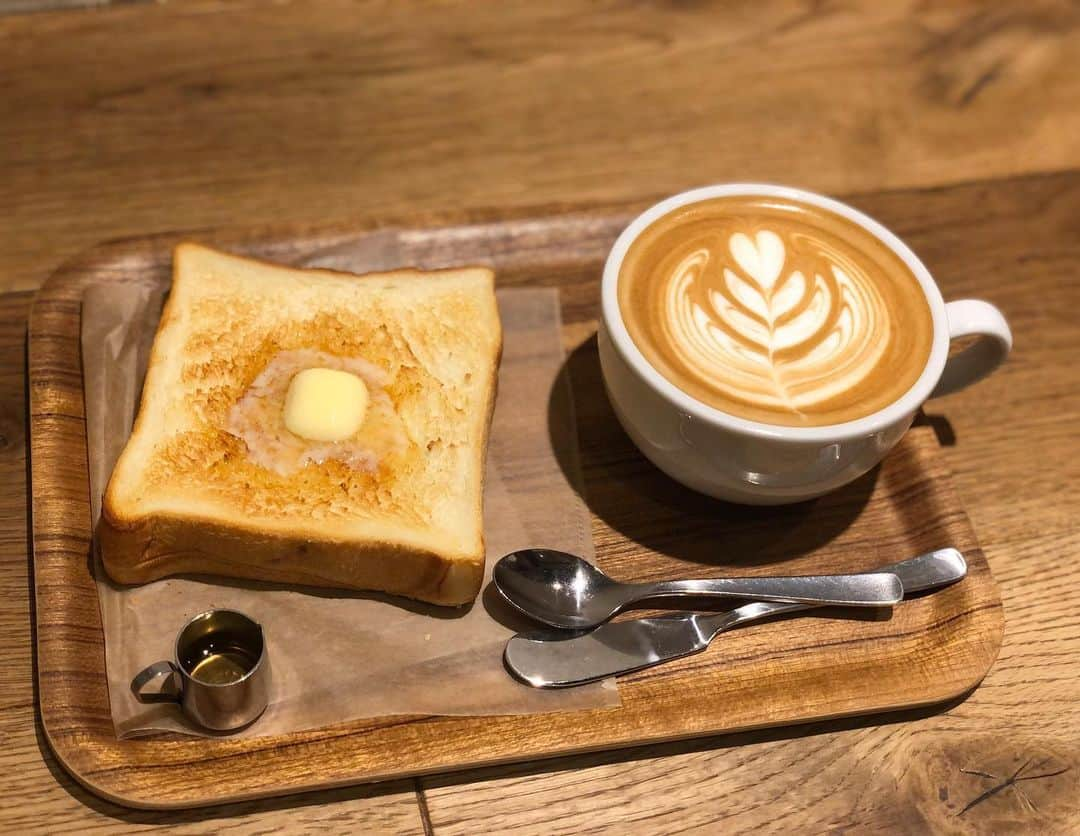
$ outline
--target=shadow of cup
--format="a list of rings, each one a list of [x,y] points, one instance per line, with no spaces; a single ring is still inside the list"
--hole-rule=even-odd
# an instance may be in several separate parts
[[[843,488],[818,499],[785,506],[744,506],[720,501],[692,491],[664,474],[644,457],[622,429],[606,396],[601,375],[595,334],[570,353],[548,399],[549,428],[565,426],[565,410],[572,409],[576,415],[577,440],[552,436],[551,442],[568,481],[578,489],[590,510],[605,526],[640,547],[637,558],[624,548],[600,558],[601,565],[623,579],[649,580],[674,572],[685,574],[695,566],[734,570],[783,563],[810,554],[840,536],[859,515],[872,493],[878,472],[876,468]],[[653,553],[647,567],[639,555],[645,551]]]

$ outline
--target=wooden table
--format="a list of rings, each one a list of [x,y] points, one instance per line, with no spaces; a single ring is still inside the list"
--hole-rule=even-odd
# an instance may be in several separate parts
[[[164,824],[182,831],[250,832],[273,828],[429,833],[735,830],[1080,831],[1080,618],[1068,599],[1077,587],[1080,525],[1080,10],[1067,3],[832,4],[584,4],[559,2],[428,8],[413,3],[139,4],[0,17],[0,305],[0,831],[133,831]],[[55,764],[35,721],[32,618],[28,595],[24,340],[30,293],[62,259],[103,238],[227,223],[324,222],[381,212],[639,198],[705,182],[757,178],[856,196],[913,243],[950,297],[979,294],[1000,304],[1013,326],[1017,347],[1006,368],[985,384],[931,406],[956,438],[945,454],[1005,597],[1007,629],[1001,657],[981,688],[957,704],[893,717],[853,720],[174,814],[127,811],[86,794]]]

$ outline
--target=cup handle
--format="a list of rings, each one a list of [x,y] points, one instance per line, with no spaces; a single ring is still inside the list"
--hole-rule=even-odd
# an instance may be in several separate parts
[[[169,661],[161,661],[150,665],[138,673],[132,681],[131,688],[137,699],[143,703],[156,703],[171,702],[178,703],[181,699],[181,693],[168,693],[164,692],[154,693],[144,693],[142,689],[151,682],[163,676],[171,676],[175,674],[179,676],[180,672],[177,666]]]
[[[968,336],[977,336],[977,340],[964,350],[948,359],[939,382],[931,394],[931,398],[949,394],[964,388],[992,373],[1008,357],[1012,344],[1011,331],[1003,315],[995,306],[980,300],[956,300],[945,305],[950,340]]]

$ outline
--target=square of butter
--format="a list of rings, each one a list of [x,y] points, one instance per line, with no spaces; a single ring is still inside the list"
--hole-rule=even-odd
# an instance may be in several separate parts
[[[286,397],[283,416],[286,427],[294,434],[313,441],[328,442],[341,441],[355,434],[363,423],[369,403],[369,394],[366,384],[357,376],[349,372],[324,368],[310,368],[297,373],[290,383]]]

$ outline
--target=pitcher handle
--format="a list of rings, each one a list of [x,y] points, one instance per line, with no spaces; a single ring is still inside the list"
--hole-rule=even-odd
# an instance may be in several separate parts
[[[170,702],[179,703],[182,695],[182,684],[173,694],[163,691],[155,693],[144,693],[143,688],[160,677],[176,675],[179,680],[180,670],[172,661],[161,661],[152,664],[140,671],[133,679],[131,685],[132,690],[138,700],[143,703],[159,703]]]

